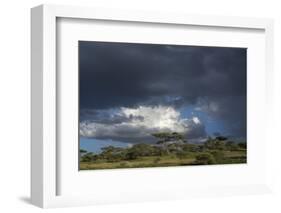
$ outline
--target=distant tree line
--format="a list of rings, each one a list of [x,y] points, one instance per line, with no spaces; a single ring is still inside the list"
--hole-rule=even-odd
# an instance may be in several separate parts
[[[230,140],[226,137],[220,136],[213,138],[209,137],[205,143],[201,144],[194,144],[188,143],[187,139],[182,134],[175,132],[170,133],[168,132],[162,132],[153,134],[153,135],[157,140],[155,144],[139,143],[127,148],[123,148],[111,146],[104,147],[101,149],[101,153],[97,154],[92,153],[82,149],[80,151],[80,162],[115,162],[136,160],[143,157],[153,156],[160,157],[155,159],[155,163],[160,160],[162,156],[173,156],[182,159],[192,156],[196,157],[195,158],[194,164],[213,164],[226,162],[225,153],[227,152],[240,151],[246,150],[247,146],[246,142],[237,143]]]

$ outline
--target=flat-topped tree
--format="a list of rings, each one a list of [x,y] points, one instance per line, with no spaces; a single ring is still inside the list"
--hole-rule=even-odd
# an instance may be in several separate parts
[[[173,141],[177,141],[186,142],[184,136],[182,134],[175,132],[160,132],[152,134],[152,135],[158,139],[160,140],[156,143],[159,144],[160,144]]]
[[[226,146],[228,138],[223,136],[219,136],[215,138],[214,139],[210,137],[208,137],[208,139],[205,143],[205,145],[204,143],[205,148],[213,150],[223,150],[227,148],[227,146]]]
[[[183,135],[179,133],[175,132],[173,132],[172,135],[172,139],[174,140],[185,141],[185,139]]]
[[[80,153],[87,153],[87,151],[83,149],[80,149]]]
[[[218,136],[217,135],[216,140],[223,141],[229,140],[227,139],[229,138],[222,136]]]

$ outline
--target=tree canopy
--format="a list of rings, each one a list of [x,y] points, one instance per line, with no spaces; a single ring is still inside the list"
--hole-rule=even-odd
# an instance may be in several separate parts
[[[152,135],[158,139],[160,140],[156,143],[163,143],[171,141],[181,141],[185,142],[185,139],[183,134],[175,132],[160,132],[152,134]]]

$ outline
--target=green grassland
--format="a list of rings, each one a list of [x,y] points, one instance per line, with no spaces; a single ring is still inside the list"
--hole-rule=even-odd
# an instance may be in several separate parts
[[[129,168],[161,167],[176,166],[199,165],[230,164],[237,164],[246,163],[247,159],[247,150],[246,143],[235,143],[224,137],[209,138],[204,144],[189,144],[180,134],[176,133],[165,135],[160,135],[162,140],[159,141],[155,144],[150,144],[140,143],[128,148],[121,148],[110,146],[103,148],[101,153],[97,154],[90,153],[80,149],[80,170],[93,170],[106,169]]]
[[[195,158],[191,158],[179,159],[175,157],[171,156],[166,156],[160,157],[152,156],[150,157],[141,157],[137,159],[129,161],[125,161],[125,160],[118,162],[81,162],[80,167],[81,170],[96,169],[104,169],[123,168],[134,168],[155,167],[175,166],[182,165],[191,165]]]
[[[175,156],[166,156],[156,157],[158,156],[143,157],[133,160],[121,160],[118,162],[97,161],[93,162],[80,162],[80,170],[87,170],[106,169],[129,168],[134,168],[157,167],[179,166],[192,165],[207,165],[205,164],[201,164],[196,162],[196,155],[192,154],[183,158],[179,158]],[[246,151],[245,150],[241,151],[234,151],[236,152],[226,151],[224,152],[225,156],[224,158],[217,162],[211,164],[231,164],[246,163]]]

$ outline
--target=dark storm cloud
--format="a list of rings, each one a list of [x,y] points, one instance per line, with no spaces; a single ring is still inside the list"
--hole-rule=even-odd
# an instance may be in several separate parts
[[[85,121],[89,123],[104,124],[108,124],[112,125],[119,124],[126,122],[129,122],[134,120],[138,120],[143,121],[144,117],[142,116],[136,116],[132,115],[126,116],[125,115],[120,113],[116,113],[116,110],[111,110],[113,109],[109,110],[82,110],[80,114],[80,121]]]
[[[92,42],[80,41],[79,46],[80,94],[80,109],[81,115],[87,110],[91,109],[100,110],[114,109],[120,107],[136,107],[139,105],[148,105],[152,106],[157,104],[166,105],[177,107],[193,104],[201,104],[202,109],[212,103],[220,108],[220,111],[208,111],[209,115],[223,120],[226,126],[234,132],[241,135],[245,134],[246,116],[246,49],[237,48],[200,47],[167,45],[137,44],[122,43]],[[208,100],[203,102],[199,100]]]
[[[246,137],[246,124],[247,126],[246,119],[246,96],[221,96],[219,97],[203,98],[198,101],[198,106],[197,110],[207,113],[211,118],[223,121],[225,126],[224,127],[230,136],[235,136]]]

